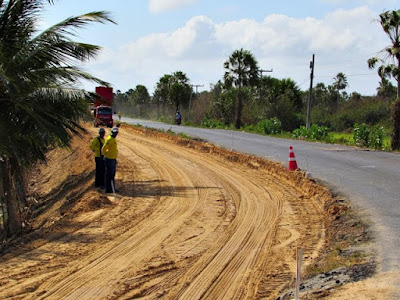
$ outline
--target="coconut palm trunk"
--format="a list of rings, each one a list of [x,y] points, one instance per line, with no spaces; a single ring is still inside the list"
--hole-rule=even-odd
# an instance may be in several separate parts
[[[256,85],[258,81],[258,76],[259,70],[257,61],[250,51],[241,49],[233,52],[229,59],[224,63],[224,67],[226,70],[224,77],[226,85],[230,85],[234,84],[238,88],[238,92],[236,101],[235,122],[235,128],[240,130],[241,124],[241,120],[243,105],[243,87]]]
[[[392,104],[391,110],[391,114],[393,129],[391,143],[391,149],[394,150],[399,150],[400,148],[400,98],[398,97],[396,101]],[[399,87],[398,90],[399,92]]]
[[[239,90],[237,94],[236,112],[235,119],[235,127],[236,129],[240,129],[241,125],[241,119],[243,107],[243,97],[241,89],[239,87]]]
[[[4,195],[7,215],[6,218],[7,222],[5,228],[7,236],[12,236],[20,232],[22,228],[22,225],[18,201],[16,201],[15,193],[13,187],[13,182],[15,175],[10,159],[4,158],[1,164],[1,170]]]
[[[393,129],[391,143],[391,149],[394,150],[399,150],[400,148],[400,80],[399,76],[396,77],[397,83],[397,97],[396,101],[392,104],[391,111],[391,116]],[[400,71],[400,56],[396,55],[398,66],[397,66]]]

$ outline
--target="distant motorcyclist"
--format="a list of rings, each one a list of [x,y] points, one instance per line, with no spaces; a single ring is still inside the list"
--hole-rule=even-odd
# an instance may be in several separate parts
[[[177,108],[175,116],[175,121],[177,125],[180,125],[182,120],[182,117],[180,112]]]

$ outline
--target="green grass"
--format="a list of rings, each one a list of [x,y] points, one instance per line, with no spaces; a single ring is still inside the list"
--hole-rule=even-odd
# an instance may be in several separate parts
[[[391,151],[391,137],[389,136],[384,136],[383,143],[384,150],[383,148],[383,150],[387,151]]]
[[[354,142],[353,133],[345,133],[331,132],[329,133],[331,137],[332,143],[343,144],[348,145],[352,145],[356,144]]]
[[[354,133],[348,133],[330,132],[329,134],[331,138],[331,142],[336,144],[340,144],[356,146],[354,141],[353,134]],[[391,138],[389,135],[385,135],[383,139],[383,149],[380,150],[386,151],[390,151],[391,147]]]
[[[365,253],[358,251],[354,252],[349,256],[344,256],[341,248],[337,246],[333,249],[330,249],[328,253],[319,264],[312,264],[306,267],[305,273],[309,276],[313,276],[331,271],[341,267],[349,267],[365,263],[369,261],[369,255]]]

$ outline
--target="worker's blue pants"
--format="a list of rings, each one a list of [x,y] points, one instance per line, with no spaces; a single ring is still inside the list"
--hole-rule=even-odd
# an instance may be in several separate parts
[[[105,165],[104,158],[102,157],[95,157],[96,172],[95,173],[95,187],[104,187],[105,173]]]
[[[111,184],[112,181],[115,189],[115,183],[116,163],[116,159],[109,159],[105,158],[105,185],[106,193],[111,193],[113,192]]]

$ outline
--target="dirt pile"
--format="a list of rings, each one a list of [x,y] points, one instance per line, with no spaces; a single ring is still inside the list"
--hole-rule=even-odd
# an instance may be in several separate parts
[[[91,137],[90,135],[85,135],[83,139],[76,137],[73,140],[71,149],[56,149],[49,151],[47,156],[48,164],[39,164],[37,169],[33,171],[33,177],[30,183],[31,202],[34,199],[35,205],[32,217],[32,227],[36,229],[43,227],[47,227],[62,218],[102,207],[103,205],[110,204],[108,198],[103,195],[99,195],[92,187],[92,182],[94,174],[93,153],[88,147]]]

